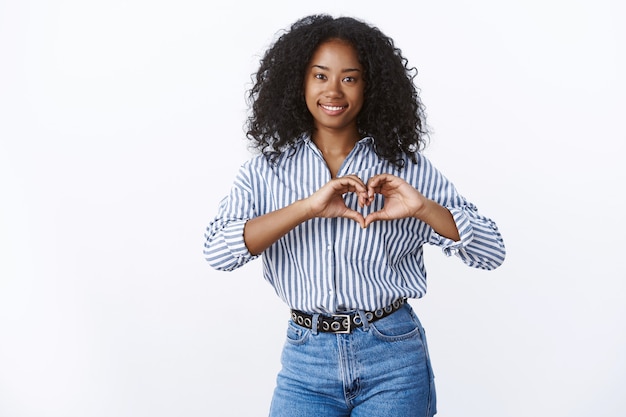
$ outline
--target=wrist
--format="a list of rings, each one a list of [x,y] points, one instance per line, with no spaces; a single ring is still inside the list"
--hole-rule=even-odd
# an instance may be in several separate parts
[[[296,214],[296,216],[300,221],[300,223],[317,217],[315,212],[310,203],[310,198],[308,197],[296,201],[292,204],[292,208]]]
[[[425,198],[423,202],[418,209],[415,210],[412,217],[417,219],[428,223],[428,218],[432,216],[433,211],[438,207],[441,207],[437,203],[432,200]]]
[[[431,226],[438,234],[445,237],[457,241],[461,239],[454,219],[450,211],[445,207],[432,200],[427,200],[416,214],[415,217]]]

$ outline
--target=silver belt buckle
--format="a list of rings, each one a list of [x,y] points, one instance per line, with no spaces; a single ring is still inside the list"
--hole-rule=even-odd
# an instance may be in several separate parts
[[[332,314],[333,319],[339,318],[344,320],[335,320],[331,325],[331,329],[333,333],[340,334],[349,334],[351,331],[351,322],[350,315],[346,314]],[[335,323],[339,326],[336,330],[335,328]]]

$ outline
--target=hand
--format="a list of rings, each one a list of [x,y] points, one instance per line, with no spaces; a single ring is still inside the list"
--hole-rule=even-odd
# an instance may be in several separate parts
[[[375,194],[381,194],[384,198],[384,207],[378,211],[368,214],[364,221],[364,227],[366,227],[374,221],[398,219],[410,217],[418,217],[421,210],[423,210],[427,203],[427,199],[416,189],[411,185],[402,179],[391,174],[379,174],[369,179],[367,185],[368,198],[365,200],[367,205],[373,200]]]
[[[347,207],[343,198],[343,194],[350,192],[357,193],[359,206],[363,207],[371,202],[368,197],[367,187],[359,177],[355,175],[348,175],[342,177],[333,179],[326,184],[312,195],[306,199],[309,207],[309,212],[311,217],[323,217],[327,218],[342,217],[354,220],[362,226],[360,227],[365,227],[365,220],[362,214],[354,210]]]

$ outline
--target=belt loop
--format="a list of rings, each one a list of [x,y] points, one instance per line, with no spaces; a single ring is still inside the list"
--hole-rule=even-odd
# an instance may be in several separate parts
[[[357,310],[357,315],[358,313],[360,320],[361,318],[363,332],[364,331],[368,331],[370,323],[369,322],[367,319],[366,314],[365,312],[361,310]]]
[[[318,313],[312,315],[311,326],[312,334],[314,335],[318,335],[319,321],[320,314]]]

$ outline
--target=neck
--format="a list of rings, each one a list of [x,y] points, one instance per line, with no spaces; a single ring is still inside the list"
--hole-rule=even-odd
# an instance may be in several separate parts
[[[352,150],[354,146],[360,139],[358,132],[354,131],[337,133],[338,132],[325,132],[315,131],[312,136],[312,140],[323,154],[338,155],[347,155]]]
[[[312,140],[318,148],[326,162],[332,177],[336,178],[340,168],[345,159],[352,150],[359,139],[357,130],[346,132],[330,132],[326,131],[322,132],[318,130],[312,135]]]

